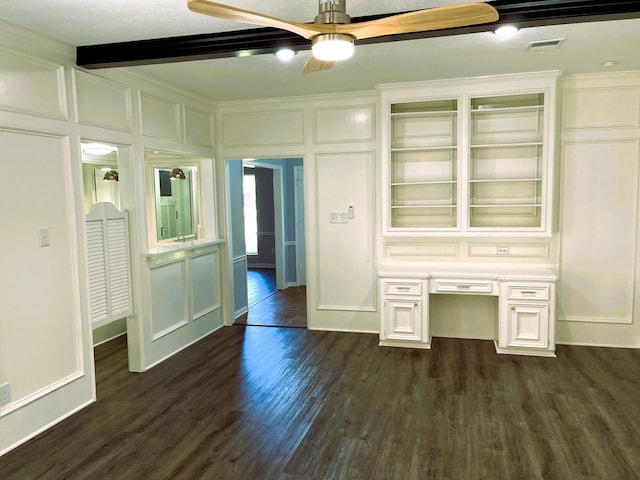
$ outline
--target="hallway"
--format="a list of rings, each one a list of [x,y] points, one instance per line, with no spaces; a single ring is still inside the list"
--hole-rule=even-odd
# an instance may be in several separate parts
[[[275,277],[275,269],[250,269],[247,276],[248,284],[249,311],[235,320],[235,324],[244,325],[278,327],[307,328],[306,305],[306,286],[289,287],[283,290],[276,290]]]

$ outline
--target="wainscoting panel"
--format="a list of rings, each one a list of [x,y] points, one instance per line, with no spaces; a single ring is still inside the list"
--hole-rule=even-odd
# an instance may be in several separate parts
[[[624,141],[568,143],[563,144],[561,222],[562,228],[558,308],[558,319],[565,321],[615,323],[631,323],[636,285],[638,210],[640,148],[637,140]]]
[[[315,144],[372,141],[375,139],[375,110],[373,105],[362,106],[323,108],[314,109],[314,123],[313,128]]]
[[[131,88],[81,71],[73,70],[73,74],[75,91],[78,122],[85,125],[99,126],[127,132],[132,132],[132,117]]]
[[[185,258],[177,261],[156,266],[150,269],[151,300],[152,318],[152,339],[157,340],[187,323],[186,310],[186,303],[187,293],[185,289]]]
[[[248,298],[247,275],[247,258],[245,254],[243,256],[234,258],[232,267],[233,269],[233,278],[234,283],[233,287],[234,313],[233,318],[243,314],[248,311]]]
[[[211,146],[214,144],[213,137],[213,115],[208,112],[202,111],[189,106],[185,106],[185,136],[187,143],[204,146]]]
[[[2,301],[0,308],[0,371],[2,383],[9,382],[11,390],[10,403],[0,406],[0,416],[5,417],[11,412],[26,406],[79,378],[86,375],[83,354],[88,344],[83,345],[82,331],[84,327],[79,305],[78,264],[78,240],[74,215],[73,188],[69,166],[69,142],[67,137],[57,137],[31,133],[0,130],[0,143],[3,153],[0,157],[0,170],[11,171],[18,181],[3,181],[2,194],[5,200],[3,212],[2,271],[0,286]],[[16,414],[16,431],[21,431],[26,425],[49,417],[41,411],[36,418],[29,419],[30,414],[27,410]],[[14,434],[8,430],[3,430],[0,445]],[[48,242],[42,243],[42,231],[47,232]],[[8,201],[19,202],[19,208],[12,207]],[[89,399],[87,390],[85,400]]]
[[[161,98],[142,92],[141,95],[141,128],[143,135],[148,136],[174,140],[180,140],[180,105],[175,102]]]
[[[220,287],[218,265],[218,252],[216,251],[191,257],[190,263],[191,267],[192,305],[192,319],[197,319],[210,312],[220,307]]]
[[[63,66],[15,52],[0,48],[0,109],[58,119],[68,119],[66,101],[64,71]]]
[[[243,146],[278,145],[302,145],[304,141],[304,110],[280,110],[243,113],[229,113],[223,114],[223,143],[225,147]]]
[[[601,128],[640,128],[640,87],[631,87],[594,88],[575,90],[567,90],[563,92],[563,130],[579,130]]]
[[[318,208],[316,220],[317,269],[318,309],[361,311],[376,311],[376,274],[375,270],[373,196],[375,152],[360,152],[358,153],[320,154],[316,156],[316,190]],[[335,213],[342,213],[348,216],[346,223],[331,223],[331,215]],[[352,206],[352,218],[348,218]]]

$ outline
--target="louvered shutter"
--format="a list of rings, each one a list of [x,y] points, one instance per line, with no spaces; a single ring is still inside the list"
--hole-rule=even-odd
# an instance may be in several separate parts
[[[127,212],[121,212],[113,204],[106,202],[101,202],[93,205],[86,217],[86,221],[89,287],[89,300],[91,321],[94,328],[98,327],[127,316],[133,313],[128,223],[128,217]]]

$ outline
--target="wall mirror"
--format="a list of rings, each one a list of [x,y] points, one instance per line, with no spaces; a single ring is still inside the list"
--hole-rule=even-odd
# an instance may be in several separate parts
[[[199,237],[198,232],[200,227],[199,174],[199,159],[154,151],[146,151],[145,155],[149,176],[152,181],[153,205],[151,218],[156,242],[168,242],[194,240]]]
[[[120,210],[120,198],[118,160],[118,150],[116,146],[108,144],[83,141],[81,144],[83,183],[84,189],[84,204],[85,212],[88,212],[92,205],[99,202],[111,202]]]

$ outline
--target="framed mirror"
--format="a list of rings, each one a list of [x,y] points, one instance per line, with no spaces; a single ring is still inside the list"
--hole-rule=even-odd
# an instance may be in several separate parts
[[[154,151],[146,151],[145,156],[147,164],[149,177],[152,181],[151,190],[153,194],[152,208],[150,212],[151,226],[150,232],[154,232],[155,242],[151,239],[153,243],[175,242],[198,239],[198,234],[200,222],[199,171],[199,159]]]
[[[118,151],[116,146],[108,144],[83,141],[81,145],[82,151],[82,163],[84,194],[84,202],[85,212],[88,212],[92,205],[99,202],[110,202],[120,209],[120,196],[118,162]]]

